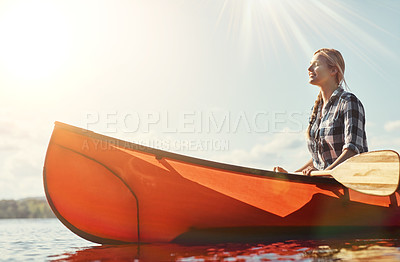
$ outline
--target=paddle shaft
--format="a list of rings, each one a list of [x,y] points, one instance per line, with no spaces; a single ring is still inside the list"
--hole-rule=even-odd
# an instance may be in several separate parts
[[[325,176],[329,175],[332,176],[332,170],[321,170],[317,171],[312,171],[310,175],[311,176]]]
[[[332,170],[320,170],[316,171],[312,171],[310,174],[310,176],[332,176]],[[294,172],[294,174],[302,175],[304,173],[300,172]]]

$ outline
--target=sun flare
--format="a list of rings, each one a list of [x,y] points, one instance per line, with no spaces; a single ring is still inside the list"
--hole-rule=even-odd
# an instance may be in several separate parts
[[[225,20],[228,26],[224,25],[228,29],[227,34],[230,38],[235,38],[239,41],[242,41],[245,48],[258,48],[263,55],[263,59],[267,60],[271,57],[279,61],[279,52],[286,52],[294,58],[299,55],[310,57],[313,51],[324,46],[317,46],[310,44],[316,41],[325,44],[334,40],[348,48],[363,61],[380,74],[383,70],[368,56],[369,50],[375,50],[388,56],[392,54],[379,39],[375,39],[366,31],[360,28],[351,17],[367,21],[370,26],[383,33],[388,34],[384,29],[356,13],[343,3],[331,0],[324,1],[270,0],[241,1],[235,0],[225,0],[221,7],[217,27]],[[350,39],[356,39],[365,43],[361,48]]]
[[[62,64],[66,60],[68,45],[68,40],[66,34],[67,23],[64,19],[60,8],[50,1],[24,1],[22,2],[12,2],[1,11],[3,14],[0,23],[0,33],[2,37],[0,44],[0,55],[1,59],[0,66],[9,73],[20,79],[36,79],[49,76],[55,72]]]

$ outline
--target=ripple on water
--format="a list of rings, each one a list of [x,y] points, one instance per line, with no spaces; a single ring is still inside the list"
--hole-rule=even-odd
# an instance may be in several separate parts
[[[369,239],[347,240],[293,240],[274,242],[243,244],[229,244],[201,245],[192,246],[188,245],[168,244],[124,245],[116,246],[95,244],[82,239],[72,233],[56,219],[34,219],[30,220],[0,220],[0,261],[142,261],[255,261],[381,261],[395,261],[400,260],[400,241],[396,239]]]

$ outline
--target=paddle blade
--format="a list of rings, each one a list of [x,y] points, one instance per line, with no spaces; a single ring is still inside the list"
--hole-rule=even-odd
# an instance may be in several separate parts
[[[390,150],[385,150],[383,151],[376,151],[363,153],[355,156],[347,160],[332,170],[331,174],[334,178],[345,186],[356,191],[368,194],[380,196],[387,196],[393,194],[398,188],[400,173],[400,162],[398,153]]]

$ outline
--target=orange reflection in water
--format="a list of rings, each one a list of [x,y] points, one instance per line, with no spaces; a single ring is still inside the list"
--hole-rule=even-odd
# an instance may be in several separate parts
[[[310,241],[296,240],[272,243],[248,244],[223,244],[213,245],[191,246],[172,244],[161,244],[127,245],[115,246],[103,245],[49,257],[50,261],[164,261],[275,261],[279,260],[290,261],[310,261],[322,259],[325,261],[336,260],[345,261],[391,261],[400,260],[400,240],[381,240],[326,240]]]

